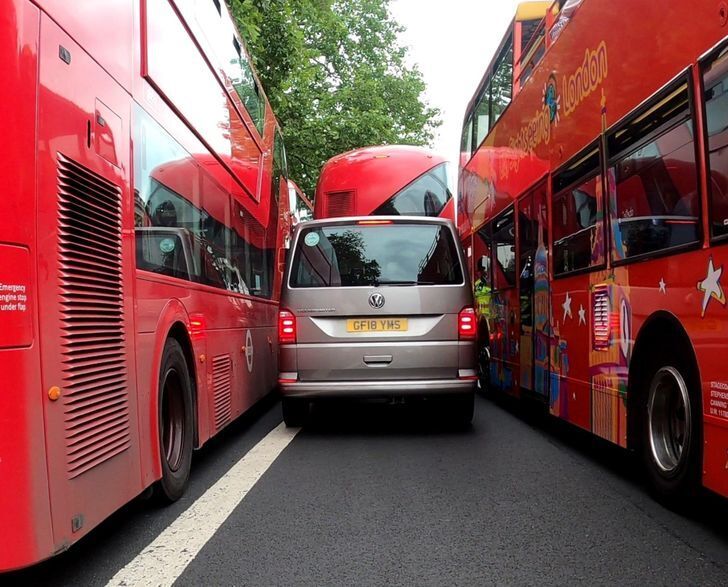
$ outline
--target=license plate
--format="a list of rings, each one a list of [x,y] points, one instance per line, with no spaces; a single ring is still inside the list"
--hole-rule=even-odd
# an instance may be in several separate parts
[[[376,319],[351,319],[347,320],[347,332],[402,332],[408,330],[408,320],[403,318],[378,318]]]

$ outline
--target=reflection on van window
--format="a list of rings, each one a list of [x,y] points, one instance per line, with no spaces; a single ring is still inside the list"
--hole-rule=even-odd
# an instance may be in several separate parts
[[[462,284],[463,276],[456,247],[450,230],[446,226],[435,225],[395,224],[382,226],[350,225],[340,225],[304,229],[300,234],[291,270],[290,283],[292,287],[340,287],[390,285],[429,285]]]

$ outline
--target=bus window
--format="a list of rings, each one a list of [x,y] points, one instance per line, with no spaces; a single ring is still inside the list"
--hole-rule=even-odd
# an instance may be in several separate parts
[[[611,204],[615,238],[615,250],[614,257],[617,261],[697,242],[700,234],[698,185],[693,126],[690,115],[687,85],[683,85],[645,113],[640,113],[633,122],[629,122],[611,138],[611,144],[622,152],[613,159],[610,175],[614,196]],[[642,137],[649,136],[651,129],[665,130],[645,144]]]
[[[602,230],[602,222],[597,223],[598,213],[601,208],[598,195],[602,192],[598,189],[599,175],[555,195],[553,201],[553,225],[554,242],[553,246],[554,274],[561,275],[601,265],[604,261],[603,251],[593,250],[598,231]]]
[[[138,107],[135,112],[137,122],[135,130],[139,147],[135,151],[135,196],[136,254],[137,268],[190,281],[201,282],[205,281],[203,257],[204,249],[201,237],[204,216],[199,189],[199,170],[193,159],[169,135]]]
[[[504,289],[514,286],[516,281],[515,229],[513,208],[510,208],[507,212],[493,222],[492,233],[492,242],[495,255],[496,268],[494,276],[494,285],[496,289]]]
[[[282,188],[287,189],[287,181],[285,188],[282,187],[281,180],[287,180],[288,177],[287,165],[285,149],[282,137],[277,129],[274,136],[273,162],[272,185],[271,184],[272,197],[278,203]]]
[[[419,177],[374,211],[373,215],[381,215],[426,216],[434,217],[439,215],[445,205],[452,196],[448,186],[448,163],[442,163]]]
[[[470,158],[472,151],[472,139],[473,121],[471,115],[468,120],[464,126],[461,141],[461,158],[463,155],[466,160]]]
[[[601,178],[600,172],[601,166],[600,149],[596,146],[592,146],[574,158],[573,163],[569,164],[553,178],[553,188],[553,248],[554,270],[555,275],[562,275],[603,265],[605,261],[604,250],[604,229]]]
[[[263,136],[265,108],[265,103],[249,62],[247,57],[244,53],[237,39],[233,37],[233,43],[237,59],[234,64],[232,84],[252,119],[257,129],[261,136]]]
[[[490,124],[490,83],[483,90],[479,99],[474,113],[473,126],[473,150],[477,149],[489,132]]]
[[[705,73],[704,79],[710,172],[710,195],[711,237],[716,238],[728,237],[728,55],[725,50],[716,60]]]
[[[490,127],[494,125],[511,101],[513,80],[513,46],[512,41],[508,41],[506,49],[500,57],[493,74],[491,81],[491,116]]]

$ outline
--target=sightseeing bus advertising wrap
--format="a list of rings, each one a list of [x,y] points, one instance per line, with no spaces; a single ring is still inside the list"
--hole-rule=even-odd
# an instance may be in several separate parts
[[[651,485],[663,498],[681,498],[701,486],[728,497],[728,370],[725,359],[728,331],[724,268],[728,262],[728,106],[728,13],[710,1],[659,4],[636,0],[618,10],[607,0],[570,0],[553,3],[525,3],[520,9],[468,107],[464,122],[459,181],[459,232],[469,256],[479,310],[482,386],[546,403],[551,414],[642,455]],[[537,26],[523,26],[541,13]]]

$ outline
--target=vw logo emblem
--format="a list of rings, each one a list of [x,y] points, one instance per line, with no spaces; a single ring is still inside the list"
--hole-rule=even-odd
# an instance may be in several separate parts
[[[382,308],[385,302],[385,298],[380,292],[375,292],[370,295],[368,300],[369,304],[372,308],[378,309]]]

